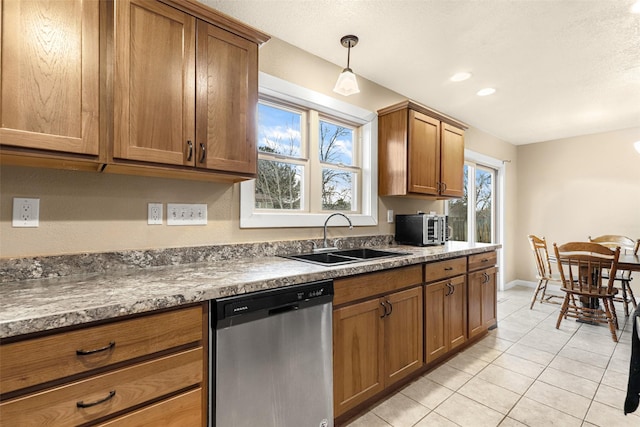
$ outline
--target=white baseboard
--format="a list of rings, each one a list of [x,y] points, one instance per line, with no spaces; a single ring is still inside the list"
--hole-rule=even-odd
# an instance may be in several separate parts
[[[537,282],[527,281],[517,279],[505,284],[505,290],[512,288],[516,286],[521,286],[530,288],[535,289],[537,285]],[[547,290],[560,294],[562,293],[559,285],[551,283],[547,284]]]
[[[505,284],[504,289],[506,290],[514,287],[517,286],[529,287],[535,289],[537,283],[528,281],[516,279],[512,281]]]

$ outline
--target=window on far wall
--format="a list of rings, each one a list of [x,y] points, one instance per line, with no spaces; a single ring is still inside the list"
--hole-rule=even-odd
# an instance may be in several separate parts
[[[464,167],[464,194],[462,198],[448,201],[448,207],[449,225],[452,230],[451,240],[486,243],[492,243],[496,241],[496,182],[497,170],[472,161],[466,161]]]
[[[261,73],[260,98],[258,106],[258,179],[241,183],[241,227],[292,227],[321,226],[329,213],[339,211],[349,215],[354,225],[375,225],[377,221],[377,189],[375,163],[377,144],[375,126],[377,122],[375,114]]]

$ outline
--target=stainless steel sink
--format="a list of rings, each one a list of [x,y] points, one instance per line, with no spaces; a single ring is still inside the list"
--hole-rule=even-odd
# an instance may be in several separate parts
[[[388,251],[368,248],[360,248],[356,249],[338,250],[328,252],[318,252],[283,256],[286,258],[322,265],[340,265],[366,261],[374,259],[385,258],[406,255],[409,253]]]

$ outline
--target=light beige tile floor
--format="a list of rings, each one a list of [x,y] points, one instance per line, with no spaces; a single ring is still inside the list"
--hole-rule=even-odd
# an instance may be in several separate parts
[[[563,320],[559,330],[555,329],[559,305],[535,303],[533,310],[528,309],[533,288],[515,287],[498,294],[498,327],[477,343],[373,407],[359,418],[350,423],[348,427],[430,427],[445,426],[450,427],[572,426],[583,427],[640,426],[640,410],[625,417],[623,411],[631,349],[630,341],[633,326],[625,317],[621,306],[616,306],[620,322],[619,343],[613,343],[606,325],[596,326],[577,323],[571,319]]]

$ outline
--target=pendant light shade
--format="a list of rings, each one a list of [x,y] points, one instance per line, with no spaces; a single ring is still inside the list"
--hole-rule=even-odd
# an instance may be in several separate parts
[[[358,43],[358,37],[353,35],[349,35],[342,37],[341,44],[348,49],[347,67],[342,72],[339,76],[333,91],[344,96],[348,96],[360,92],[355,75],[349,66],[350,60],[350,49]]]

